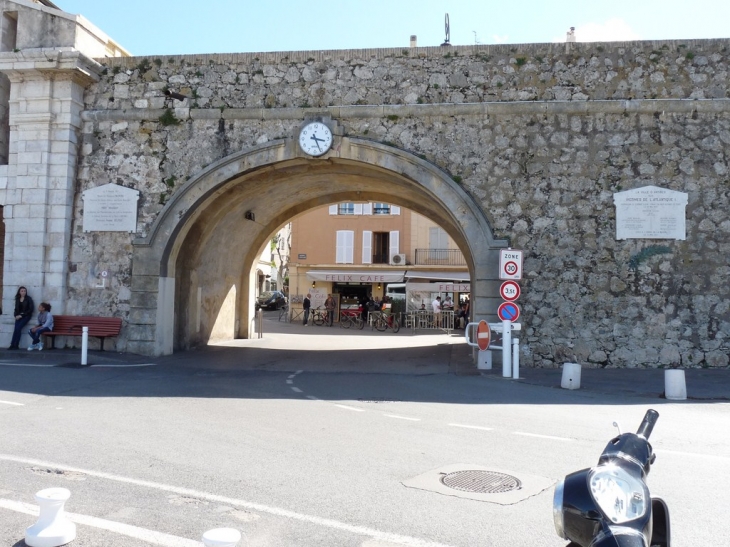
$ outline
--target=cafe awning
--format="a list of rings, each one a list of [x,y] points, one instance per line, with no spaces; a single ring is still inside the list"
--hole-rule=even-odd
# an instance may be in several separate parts
[[[392,270],[380,271],[374,270],[362,271],[350,271],[344,270],[336,271],[315,270],[306,272],[307,277],[313,280],[337,283],[383,283],[404,282],[405,271],[401,270]]]
[[[405,277],[411,279],[419,278],[420,279],[427,279],[441,281],[445,281],[470,282],[470,276],[469,272],[440,272],[424,271],[410,270],[405,272]]]

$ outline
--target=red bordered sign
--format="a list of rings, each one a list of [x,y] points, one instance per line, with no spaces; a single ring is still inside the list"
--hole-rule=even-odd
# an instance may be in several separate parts
[[[489,325],[482,319],[477,326],[477,345],[481,351],[486,351],[489,347],[491,339],[491,333]]]
[[[519,318],[520,314],[520,309],[518,305],[512,302],[503,302],[498,309],[498,315],[501,320],[508,320],[514,322]]]
[[[521,294],[521,290],[519,285],[517,282],[510,280],[503,282],[500,288],[500,295],[503,300],[510,302],[517,300]]]

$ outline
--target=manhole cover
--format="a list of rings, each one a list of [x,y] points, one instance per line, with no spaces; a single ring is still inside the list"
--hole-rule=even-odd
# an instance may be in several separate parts
[[[442,476],[440,480],[446,486],[453,489],[466,492],[494,494],[495,493],[503,493],[521,489],[522,485],[521,481],[517,478],[513,476],[497,472],[476,470],[464,470],[450,473]]]

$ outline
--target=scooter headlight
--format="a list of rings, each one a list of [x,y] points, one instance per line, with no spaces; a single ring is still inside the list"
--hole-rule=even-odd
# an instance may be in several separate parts
[[[609,520],[613,523],[624,523],[643,516],[647,512],[650,502],[648,490],[643,481],[626,472],[623,468],[613,465],[595,467],[589,475],[588,480],[590,493],[594,500]]]
[[[559,537],[566,539],[568,539],[565,534],[564,527],[564,510],[563,506],[564,502],[564,480],[561,480],[556,484],[554,493],[553,504],[553,513],[555,529]]]

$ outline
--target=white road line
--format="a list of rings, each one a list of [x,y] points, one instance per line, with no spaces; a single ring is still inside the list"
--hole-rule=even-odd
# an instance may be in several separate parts
[[[454,427],[458,427],[463,428],[480,430],[487,431],[491,431],[494,429],[492,428],[480,426],[462,424],[450,423],[447,425]]]
[[[25,406],[24,404],[15,402],[0,400],[0,404],[4,404],[16,406]]]
[[[6,363],[0,362],[0,366],[26,367],[50,368],[54,368],[58,365],[29,364],[21,363]]]
[[[78,524],[106,530],[118,534],[141,540],[151,544],[167,547],[200,547],[200,542],[185,538],[142,528],[126,524],[85,515],[63,512],[70,520]],[[39,510],[37,506],[21,502],[0,498],[0,508],[8,509],[14,511],[31,515],[38,516]]]
[[[574,439],[555,436],[544,435],[531,433],[521,432],[516,431],[512,434],[530,437],[549,439],[556,440],[572,442]]]
[[[365,412],[365,409],[363,409],[346,405],[338,404],[334,404],[334,406],[345,409],[355,411],[361,412]]]
[[[293,380],[290,378],[286,380],[286,382],[288,385],[292,385],[293,384]]]
[[[353,525],[330,519],[299,513],[285,509],[247,501],[165,484],[142,480],[101,472],[82,469],[39,460],[17,457],[5,454],[0,454],[0,460],[10,461],[28,465],[33,465],[80,473],[112,481],[159,490],[245,508],[256,511],[350,533],[368,537],[383,542],[389,542],[410,547],[452,547],[445,544],[432,542],[418,538],[385,532],[364,526]]]
[[[292,391],[299,393],[300,393],[304,392],[299,388],[294,386],[290,388],[292,389]]]
[[[159,366],[155,363],[145,363],[141,364],[96,364],[90,365],[94,368],[131,368],[140,367]]]
[[[411,421],[421,421],[421,419],[417,418],[401,416],[397,415],[388,414],[384,414],[384,416],[388,417],[393,418]]]
[[[310,395],[306,395],[306,398],[312,400],[316,401],[320,401],[322,400],[314,396]]]

